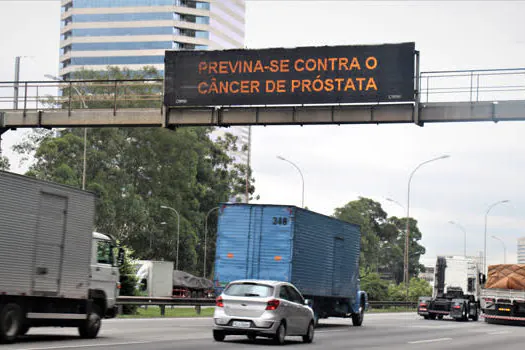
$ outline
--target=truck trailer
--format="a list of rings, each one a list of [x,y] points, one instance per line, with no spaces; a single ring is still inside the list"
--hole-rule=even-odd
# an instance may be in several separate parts
[[[0,343],[12,343],[20,336],[26,334],[31,327],[77,327],[82,338],[95,338],[99,331],[102,318],[112,318],[117,316],[116,300],[120,286],[117,260],[122,261],[124,251],[118,249],[118,259],[115,256],[117,246],[112,238],[107,235],[93,231],[95,208],[95,198],[94,194],[74,188],[3,171],[0,172]]]
[[[216,295],[220,295],[224,287],[233,280],[248,279],[275,280],[289,282],[296,286],[305,297],[313,301],[312,308],[314,312],[316,326],[319,319],[331,317],[352,318],[353,326],[360,326],[363,321],[364,313],[368,306],[368,300],[366,292],[360,290],[359,275],[359,265],[361,233],[359,226],[294,206],[282,205],[266,205],[229,203],[220,205],[218,221],[214,281],[216,288]]]
[[[419,297],[417,313],[427,319],[441,319],[445,316],[449,316],[458,321],[467,321],[470,319],[477,321],[479,317],[480,301],[480,276],[477,258],[460,256],[438,256],[435,269],[433,292],[432,296]]]
[[[499,264],[488,266],[488,278],[480,294],[482,317],[488,323],[495,323],[521,325],[525,325],[525,264]]]

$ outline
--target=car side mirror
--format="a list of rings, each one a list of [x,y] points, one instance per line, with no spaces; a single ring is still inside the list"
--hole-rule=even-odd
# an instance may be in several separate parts
[[[117,262],[119,266],[122,266],[124,264],[125,252],[123,247],[119,248]]]
[[[306,305],[310,307],[313,305],[313,301],[309,299],[305,299],[304,301],[304,305]]]

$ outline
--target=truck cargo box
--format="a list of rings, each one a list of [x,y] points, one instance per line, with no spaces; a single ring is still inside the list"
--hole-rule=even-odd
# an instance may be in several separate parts
[[[525,264],[500,264],[496,265],[492,265],[488,266],[488,277],[484,288],[491,289],[504,289],[525,290]]]
[[[155,261],[141,260],[137,262],[140,266],[137,272],[139,282],[143,283],[148,297],[171,297],[173,288],[173,275],[174,263],[167,261]]]
[[[0,170],[0,294],[38,296],[54,296],[79,299],[87,298],[88,294],[92,245],[92,236],[95,208],[95,196],[88,192],[7,172]]]
[[[232,280],[243,279],[261,279],[287,281],[297,286],[302,293],[308,296],[356,298],[358,285],[360,246],[361,235],[359,226],[297,207],[282,205],[222,204],[219,211],[214,282],[222,287]]]

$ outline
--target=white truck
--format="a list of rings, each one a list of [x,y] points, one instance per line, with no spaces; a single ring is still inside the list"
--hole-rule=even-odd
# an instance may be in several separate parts
[[[479,265],[477,259],[472,257],[456,256],[438,256],[436,263],[434,280],[433,295],[419,298],[417,313],[427,319],[441,319],[445,316],[449,316],[458,321],[467,321],[470,319],[477,321],[479,317],[481,284],[483,276],[479,273]]]
[[[525,325],[525,264],[500,264],[488,266],[488,278],[481,291],[481,304],[482,316],[487,323],[494,323],[520,325]]]
[[[95,195],[89,192],[8,172],[0,171],[0,343],[12,343],[32,327],[77,327],[82,338],[95,338],[99,331],[102,318],[111,318],[117,315],[116,300],[120,289],[118,264],[122,261],[124,252],[109,236],[93,231],[95,208]]]

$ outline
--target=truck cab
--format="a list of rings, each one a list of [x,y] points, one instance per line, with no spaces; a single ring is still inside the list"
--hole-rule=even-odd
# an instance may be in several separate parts
[[[456,320],[466,320],[471,319],[477,322],[479,315],[480,276],[479,269],[479,263],[477,259],[472,257],[456,256],[438,256],[436,263],[434,280],[433,295],[430,297],[420,297],[418,305],[418,314],[422,316],[426,319],[433,319],[437,318],[441,319],[445,316],[449,316]]]
[[[119,265],[123,259],[123,250],[117,246],[113,239],[107,235],[97,232],[93,232],[93,239],[91,259],[90,288],[90,296],[103,312],[104,318],[111,318],[116,317],[117,313],[116,301],[119,295],[120,284]]]

